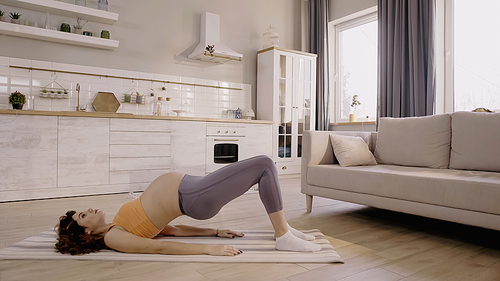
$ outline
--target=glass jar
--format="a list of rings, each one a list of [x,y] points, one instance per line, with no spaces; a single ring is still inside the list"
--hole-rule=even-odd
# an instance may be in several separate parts
[[[156,102],[155,103],[154,110],[153,114],[156,116],[161,116],[162,114],[162,105],[163,107],[162,97],[158,97]]]
[[[98,10],[108,11],[108,1],[106,0],[98,0]]]
[[[171,98],[170,97],[166,97],[166,101],[164,103],[164,108],[163,106],[164,112],[163,110],[164,114],[162,115],[169,116],[173,116],[171,109],[171,105],[170,102]]]
[[[86,6],[86,0],[75,0],[75,4],[78,5],[82,6]]]
[[[110,39],[110,34],[108,30],[102,30],[101,33],[101,38],[108,39]]]
[[[271,25],[270,26],[263,34],[262,39],[263,47],[264,49],[270,47],[274,46],[277,47],[279,42],[279,35],[276,29]]]

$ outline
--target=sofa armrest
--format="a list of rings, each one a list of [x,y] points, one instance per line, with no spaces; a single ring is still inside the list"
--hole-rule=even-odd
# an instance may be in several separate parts
[[[337,131],[304,131],[302,138],[301,178],[301,192],[308,195],[307,190],[308,186],[307,181],[307,170],[309,165],[332,164],[337,163],[330,140],[330,134],[337,134],[351,136],[358,136],[364,139],[373,153],[375,148],[377,137],[377,132]]]
[[[334,157],[332,145],[331,146],[329,135],[333,132],[329,131],[304,131],[302,138],[302,145],[301,168],[301,192],[307,194],[307,172],[308,166],[312,165],[325,164],[334,164]]]

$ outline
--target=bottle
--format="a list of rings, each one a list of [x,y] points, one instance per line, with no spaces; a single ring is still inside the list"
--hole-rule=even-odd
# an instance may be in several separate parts
[[[45,29],[50,29],[51,27],[50,19],[50,15],[48,11],[46,14],[45,25]]]
[[[165,108],[165,114],[163,115],[167,116],[171,116],[172,115],[171,113],[170,102],[171,98],[170,97],[166,97],[166,100],[164,108]]]
[[[158,97],[156,102],[155,104],[154,111],[154,115],[157,116],[161,116],[162,112],[162,97]]]
[[[235,112],[235,119],[242,119],[242,111],[239,107]]]
[[[24,106],[25,110],[34,110],[34,96],[32,96],[26,95],[25,98],[25,104]]]
[[[152,91],[148,97],[145,97],[145,101],[149,116],[150,115],[155,115],[155,107],[156,101],[155,96],[153,92]]]
[[[106,0],[98,0],[98,10],[108,11],[108,1]]]

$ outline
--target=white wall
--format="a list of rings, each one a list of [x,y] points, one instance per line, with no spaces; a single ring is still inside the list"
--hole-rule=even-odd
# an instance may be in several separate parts
[[[103,29],[110,30],[111,38],[120,41],[120,47],[113,51],[95,49],[0,35],[0,56],[120,69],[225,81],[252,84],[252,89],[256,89],[256,52],[261,49],[261,35],[271,23],[280,33],[280,47],[295,49],[300,48],[300,0],[292,0],[153,0],[144,1],[130,0],[109,0],[109,11],[119,13],[119,20],[113,25],[100,24],[88,22],[84,29],[91,31],[96,35]],[[200,17],[203,12],[210,12],[220,15],[221,39],[226,45],[244,55],[243,62],[231,62],[222,65],[218,64],[188,60],[187,56],[199,41]],[[2,5],[0,9],[6,12],[6,19],[9,12],[22,12],[22,23],[25,17],[41,26],[45,24],[45,14]],[[67,22],[72,25],[76,23],[76,19],[51,15],[51,25],[59,27],[62,22]],[[97,7],[97,0],[86,0],[89,7]],[[63,2],[74,2],[71,0],[63,0]]]
[[[330,21],[332,21],[360,11],[378,5],[378,0],[329,0],[329,17]]]

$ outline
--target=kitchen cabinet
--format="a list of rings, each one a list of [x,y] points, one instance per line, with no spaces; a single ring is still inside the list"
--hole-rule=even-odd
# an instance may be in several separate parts
[[[20,110],[0,110],[0,149],[0,171],[3,175],[0,179],[0,202],[22,200],[115,193],[144,190],[153,180],[162,174],[173,171],[200,176],[205,176],[207,124],[212,123],[229,126],[246,127],[246,141],[243,145],[244,158],[262,154],[271,155],[271,122],[267,121],[224,120],[200,119],[188,117],[163,117],[100,113],[28,111]]]
[[[252,124],[246,124],[246,139],[245,146],[242,151],[243,151],[243,159],[249,158],[255,156],[262,155],[266,155],[272,158],[273,157],[272,148],[272,125]]]
[[[206,152],[205,148],[206,140],[206,122],[184,121],[172,121],[172,134],[171,138],[172,148],[172,171],[198,176],[205,176],[205,162]]]
[[[119,41],[115,40],[99,38],[99,37],[86,36],[41,28],[5,22],[0,22],[0,34],[27,38],[52,42],[112,50],[119,46]],[[107,24],[114,24],[118,19],[118,14],[114,13],[57,1],[37,0],[0,0],[0,4],[37,11],[41,12],[76,18],[77,17],[87,20]]]
[[[58,138],[57,151],[58,188],[67,187],[98,186],[109,184],[109,119],[101,118],[89,118],[59,117],[58,122],[57,140]]]
[[[41,116],[35,119],[31,116],[11,115],[0,115],[0,175],[1,173],[0,182],[0,198],[4,197],[8,194],[14,193],[19,190],[29,192],[34,189],[42,191],[51,188],[57,188],[57,122],[58,118],[53,116]]]
[[[136,185],[140,183],[146,186],[159,176],[170,171],[171,155],[171,122],[167,120],[145,120],[123,119],[110,119],[110,156],[109,160],[110,166],[110,184],[130,184],[130,192],[142,185]]]
[[[316,80],[316,55],[302,52],[275,47],[271,47],[258,52],[257,102],[257,115],[258,119],[274,121],[272,132],[272,154],[280,173],[300,173],[301,147],[302,149],[302,134],[304,130],[315,130],[315,102]]]

